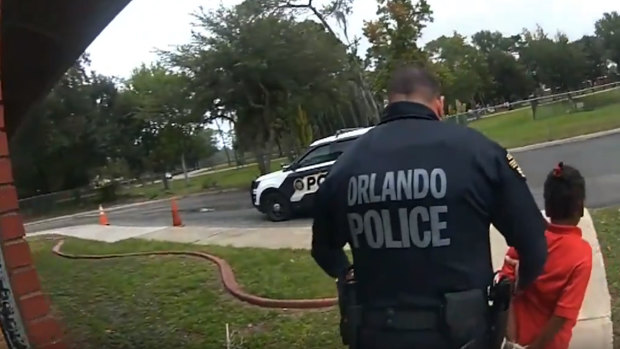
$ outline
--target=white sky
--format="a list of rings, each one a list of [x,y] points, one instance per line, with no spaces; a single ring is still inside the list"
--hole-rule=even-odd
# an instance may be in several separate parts
[[[455,30],[468,36],[482,29],[498,30],[506,34],[519,33],[523,27],[532,29],[539,23],[547,32],[564,31],[572,40],[594,32],[594,23],[605,12],[620,10],[620,5],[617,0],[428,0],[434,12],[435,21],[428,26],[423,33],[422,44],[442,35],[449,35]],[[87,50],[91,55],[93,69],[99,73],[121,77],[127,77],[136,66],[143,62],[153,61],[157,56],[152,52],[156,48],[164,49],[189,41],[192,18],[189,14],[202,5],[206,8],[215,8],[221,2],[214,0],[133,0],[101,34]],[[376,0],[355,0],[354,14],[350,20],[349,29],[350,34],[361,36],[361,28],[363,21],[375,18]],[[241,0],[221,0],[226,6],[237,4]],[[318,4],[328,0],[317,0]]]

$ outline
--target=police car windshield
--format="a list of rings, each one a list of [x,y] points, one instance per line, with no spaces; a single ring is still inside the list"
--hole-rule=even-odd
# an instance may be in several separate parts
[[[329,161],[330,153],[329,146],[327,143],[326,145],[322,145],[312,148],[307,152],[303,155],[296,161],[297,165],[301,167],[308,166],[327,161]]]
[[[297,167],[306,167],[326,162],[335,161],[352,142],[356,138],[351,138],[344,140],[330,143],[317,146],[310,149],[303,155],[295,161]]]

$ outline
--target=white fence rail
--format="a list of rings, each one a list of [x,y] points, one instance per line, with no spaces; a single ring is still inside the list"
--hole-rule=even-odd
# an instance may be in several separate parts
[[[447,116],[447,118],[460,118],[466,115],[467,121],[471,121],[494,116],[500,115],[506,112],[531,106],[532,102],[536,101],[540,104],[564,100],[570,98],[578,97],[607,91],[620,88],[620,81],[606,84],[594,86],[578,90],[561,93],[542,96],[529,99],[512,102],[508,102],[501,104],[492,106],[488,106],[470,110],[466,112]]]

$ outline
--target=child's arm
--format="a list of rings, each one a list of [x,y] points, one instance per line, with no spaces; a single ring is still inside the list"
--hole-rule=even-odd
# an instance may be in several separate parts
[[[555,336],[562,328],[567,320],[566,318],[560,317],[556,315],[552,315],[548,321],[540,334],[534,342],[527,346],[528,349],[544,349],[546,346]]]
[[[517,340],[517,334],[516,319],[512,302],[511,303],[508,312],[508,317],[506,333],[506,339],[512,342],[516,342]]]
[[[511,342],[516,342],[517,338],[517,331],[516,320],[512,303],[511,301],[508,312],[508,317],[506,333],[506,339]],[[515,279],[518,272],[515,267],[515,266],[509,263],[505,260],[503,265],[499,273],[501,277],[506,277],[515,283]],[[518,255],[516,251],[513,247],[510,247],[506,253],[506,257],[514,260],[518,260]]]
[[[508,263],[504,262],[503,266],[499,272],[501,276],[509,278],[510,280],[514,281],[517,275],[517,272],[514,266]],[[518,260],[518,255],[516,251],[513,247],[510,247],[506,253],[506,257],[508,257],[514,260]]]
[[[583,261],[576,266],[567,280],[567,284],[562,293],[555,308],[554,313],[547,322],[541,333],[535,341],[527,347],[531,349],[543,349],[555,336],[562,328],[568,320],[577,320],[585,295],[588,283],[590,278],[592,266],[592,256],[590,248],[588,244],[588,250],[584,252],[586,255]]]

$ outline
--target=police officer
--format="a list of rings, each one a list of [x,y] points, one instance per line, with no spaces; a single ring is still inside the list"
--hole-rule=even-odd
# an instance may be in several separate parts
[[[489,234],[490,223],[497,227],[509,245],[515,247],[520,257],[519,286],[526,287],[540,274],[546,259],[545,222],[526,184],[525,176],[512,156],[503,148],[473,129],[441,121],[444,107],[439,84],[432,74],[420,68],[404,67],[395,72],[388,86],[389,103],[379,124],[355,142],[338,160],[317,193],[313,226],[312,255],[319,266],[333,278],[343,278],[351,266],[343,248],[348,242],[352,249],[358,309],[348,321],[355,325],[349,341],[352,348],[488,348],[489,310],[486,291],[493,279]]]

